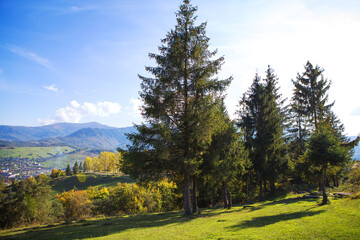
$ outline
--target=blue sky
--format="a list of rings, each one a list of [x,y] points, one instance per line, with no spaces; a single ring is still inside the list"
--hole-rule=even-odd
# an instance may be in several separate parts
[[[148,75],[144,70],[144,66],[153,66],[154,62],[148,59],[148,53],[152,52],[157,53],[157,47],[170,29],[176,24],[175,13],[182,1],[164,0],[142,1],[138,0],[66,1],[24,1],[0,0],[0,124],[10,125],[36,126],[57,122],[86,122],[95,121],[112,126],[121,127],[128,126],[142,121],[138,111],[140,84],[137,74]],[[275,1],[255,0],[242,1],[230,0],[193,0],[192,4],[198,6],[198,23],[208,21],[207,34],[211,39],[209,47],[218,49],[218,56],[225,55],[225,62],[220,77],[234,76],[234,80],[227,92],[226,104],[230,113],[234,114],[239,97],[248,89],[257,70],[262,77],[269,63],[279,78],[280,90],[285,97],[291,97],[292,84],[291,79],[296,77],[297,72],[303,72],[303,65],[309,60],[325,69],[324,76],[333,82],[330,91],[330,98],[337,101],[333,109],[344,124],[348,134],[355,135],[359,134],[360,106],[358,95],[360,84],[358,69],[360,64],[360,0]]]

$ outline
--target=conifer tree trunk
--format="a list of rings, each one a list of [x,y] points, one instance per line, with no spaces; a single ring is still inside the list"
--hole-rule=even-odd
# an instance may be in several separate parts
[[[326,192],[326,185],[327,177],[326,179],[327,169],[327,162],[324,166],[322,184],[322,193],[323,197],[322,204],[327,204],[328,202],[328,198]]]
[[[216,198],[215,200],[216,194],[216,190],[214,186],[212,189],[212,208],[214,208],[216,203]]]
[[[274,180],[270,180],[270,189],[271,193],[274,193],[275,191],[275,184]]]
[[[227,190],[226,182],[224,180],[223,183],[223,196],[224,208],[227,208],[228,207],[228,203]]]
[[[229,197],[228,200],[228,208],[229,210],[232,206],[232,196],[231,192],[228,192]]]
[[[192,195],[192,213],[198,212],[197,211],[197,179],[195,175],[193,175],[192,180],[193,180]]]
[[[191,208],[190,191],[190,175],[189,173],[185,173],[184,180],[184,209],[185,215],[191,215],[192,213]]]
[[[246,179],[246,201],[250,200],[249,199],[249,174]]]
[[[267,182],[265,179],[263,182],[264,187],[264,191],[265,193],[268,192],[267,187]]]
[[[259,186],[259,201],[262,201],[263,199],[263,187],[261,174],[258,172],[258,174],[259,180],[258,178]]]

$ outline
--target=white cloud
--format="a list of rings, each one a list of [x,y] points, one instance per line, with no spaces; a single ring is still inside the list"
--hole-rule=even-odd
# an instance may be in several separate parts
[[[53,83],[52,85],[48,86],[43,86],[44,88],[50,91],[58,92],[58,87],[57,89]]]
[[[127,113],[130,115],[137,118],[141,118],[142,117],[141,115],[141,111],[142,101],[140,99],[132,98],[131,97],[130,102],[132,105],[132,106],[129,112]]]
[[[48,59],[41,57],[34,53],[30,51],[28,51],[16,46],[10,45],[8,48],[10,51],[23,57],[28,59],[45,67],[49,69],[53,69],[53,67],[51,63]]]
[[[46,119],[38,118],[37,121],[42,125],[49,125],[55,123],[56,121],[52,119]]]
[[[48,124],[56,122],[71,122],[76,123],[80,122],[83,118],[88,116],[97,117],[108,117],[112,114],[120,113],[121,107],[118,103],[109,102],[107,101],[95,103],[90,103],[86,102],[82,105],[76,101],[72,100],[69,105],[63,108],[58,109],[55,114],[55,119],[47,119],[49,120],[38,119],[39,122],[43,124]]]

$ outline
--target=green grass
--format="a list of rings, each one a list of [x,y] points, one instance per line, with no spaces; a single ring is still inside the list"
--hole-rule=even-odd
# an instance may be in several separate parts
[[[13,149],[8,148],[4,148],[0,149],[0,158],[8,158],[10,157],[15,158],[28,159],[36,161],[42,160],[41,165],[46,168],[57,169],[65,169],[69,163],[72,168],[76,161],[84,161],[87,156],[91,157],[95,155],[87,150],[77,151],[73,151],[76,149],[66,146],[55,146],[51,147],[16,147]],[[56,156],[57,153],[65,153],[65,155]]]
[[[346,199],[332,200],[331,205],[319,206],[316,199],[300,198],[285,198],[268,201],[245,206],[238,206],[229,210],[219,209],[204,209],[201,214],[188,217],[184,217],[182,211],[163,213],[116,217],[104,219],[92,219],[70,224],[60,224],[6,231],[0,232],[0,239],[100,239],[230,239],[360,239],[360,199],[350,200]]]
[[[107,187],[112,187],[119,183],[131,183],[134,181],[126,175],[107,175],[99,174],[85,173],[87,174],[82,174],[78,176],[62,177],[58,179],[55,179],[51,182],[52,188],[56,193],[60,193],[64,191],[68,191],[74,188],[74,187],[79,190],[84,190],[90,186]]]
[[[11,157],[16,158],[31,159],[35,160],[41,158],[49,158],[54,156],[58,153],[69,153],[76,149],[74,149],[70,147],[64,146],[57,146],[55,147],[16,147],[13,149],[5,148],[7,149],[0,149],[0,158],[6,158]]]

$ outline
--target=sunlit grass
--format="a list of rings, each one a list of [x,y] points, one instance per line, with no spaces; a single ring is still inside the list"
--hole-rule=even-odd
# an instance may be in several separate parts
[[[55,147],[22,147],[8,148],[0,149],[0,158],[7,158],[11,157],[13,158],[32,159],[47,158],[55,156],[58,153],[69,153],[73,151],[74,149],[70,147],[66,146],[57,146]]]
[[[219,209],[203,209],[202,213],[186,218],[181,211],[172,212],[118,217],[102,219],[95,219],[69,224],[62,224],[40,227],[36,229],[23,229],[15,231],[4,231],[0,233],[0,239],[122,239],[360,239],[360,199],[350,200],[346,199],[332,200],[331,205],[319,206],[316,199],[304,198],[294,196],[287,198],[235,207],[229,210]]]
[[[99,188],[116,186],[117,183],[131,183],[134,181],[126,175],[106,175],[91,173],[81,174],[81,177],[73,175],[68,177],[68,176],[55,179],[51,182],[52,188],[56,193],[60,193],[64,191],[68,191],[74,188],[80,190],[84,190],[90,186],[99,187]]]

